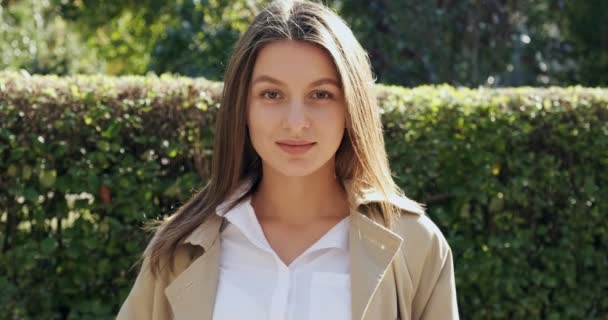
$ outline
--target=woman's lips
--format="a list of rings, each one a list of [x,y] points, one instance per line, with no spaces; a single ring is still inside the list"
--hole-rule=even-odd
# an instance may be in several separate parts
[[[305,144],[301,145],[292,145],[280,143],[277,143],[282,150],[289,154],[294,155],[301,155],[309,151],[316,143]]]

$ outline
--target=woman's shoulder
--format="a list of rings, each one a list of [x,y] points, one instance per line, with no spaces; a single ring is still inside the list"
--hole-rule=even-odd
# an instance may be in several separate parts
[[[359,202],[363,204],[370,203],[375,203],[381,201],[386,201],[396,208],[399,214],[393,219],[393,224],[392,231],[395,232],[407,242],[413,242],[419,245],[428,245],[432,243],[443,248],[449,247],[446,240],[441,231],[435,223],[428,215],[424,204],[415,201],[403,195],[392,195],[387,199],[378,192],[364,192]]]
[[[436,279],[445,268],[452,268],[452,252],[447,240],[438,226],[426,213],[414,212],[406,210],[401,210],[401,214],[395,222],[393,229],[403,240],[401,247],[401,253],[404,257],[413,283],[417,286],[423,281],[430,281],[430,279]]]
[[[415,201],[405,196],[395,195],[389,198],[389,202],[398,209],[399,214],[394,221],[393,231],[398,233],[402,238],[421,243],[425,243],[432,241],[447,242],[440,229],[428,215],[424,204]]]
[[[407,211],[403,211],[396,220],[394,230],[403,238],[405,242],[412,242],[418,245],[436,246],[438,249],[445,250],[449,250],[449,245],[443,233],[434,221],[425,213],[414,213]]]
[[[168,244],[168,240],[165,237],[167,234],[161,231],[167,226],[168,219],[160,225],[156,227],[145,247],[139,260],[139,276],[143,278],[147,282],[166,285],[171,282],[185,270],[202,252],[202,248],[198,246],[183,240],[178,241],[173,245]],[[186,236],[186,241],[190,238]]]
[[[127,297],[121,307],[117,319],[170,319],[172,314],[165,292],[165,290],[192,262],[194,255],[194,246],[190,245],[180,245],[173,251],[173,257],[165,254],[158,256],[158,269],[154,273],[151,263],[151,256],[148,250],[144,252],[142,261],[135,281]],[[148,245],[150,247],[152,240]]]

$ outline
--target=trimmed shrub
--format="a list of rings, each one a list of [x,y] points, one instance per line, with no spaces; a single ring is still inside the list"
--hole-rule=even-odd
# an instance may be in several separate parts
[[[386,143],[395,179],[411,198],[427,204],[429,216],[437,223],[453,247],[460,312],[463,319],[605,319],[608,315],[608,228],[606,191],[608,184],[608,91],[604,89],[570,88],[465,89],[442,86],[428,86],[409,89],[377,85],[378,97],[383,114]],[[78,76],[66,78],[0,73],[0,303],[0,319],[113,319],[130,289],[138,270],[132,267],[149,238],[140,228],[146,219],[169,215],[203,185],[209,174],[215,116],[222,85],[208,80],[166,76],[130,77]]]

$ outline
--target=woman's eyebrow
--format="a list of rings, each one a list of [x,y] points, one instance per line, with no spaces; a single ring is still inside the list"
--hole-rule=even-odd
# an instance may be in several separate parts
[[[259,76],[255,79],[252,81],[252,85],[253,85],[259,82],[268,82],[273,83],[279,85],[284,85],[284,83],[279,80],[266,75],[263,75]]]
[[[313,82],[309,85],[310,87],[319,86],[324,84],[328,84],[336,86],[337,88],[341,88],[341,84],[337,80],[330,78],[323,78]]]
[[[340,82],[332,78],[321,78],[309,84],[309,87],[319,86],[324,84],[328,84],[336,86],[337,88],[341,88],[341,86]],[[252,81],[252,85],[255,85],[256,83],[263,82],[269,82],[278,85],[284,86],[285,84],[281,81],[272,77],[265,75],[260,75]]]

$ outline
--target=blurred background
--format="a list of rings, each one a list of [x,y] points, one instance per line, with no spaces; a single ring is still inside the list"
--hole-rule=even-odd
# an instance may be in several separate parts
[[[569,1],[555,0],[327,0],[327,4],[336,10],[349,24],[370,55],[379,83],[408,86],[443,83],[459,86],[531,86],[564,85],[604,86],[608,80],[608,0]],[[221,80],[232,46],[265,1],[254,0],[19,0],[1,0],[0,8],[0,69],[22,69],[32,74],[74,74],[141,75],[151,72],[205,77],[214,80]]]

